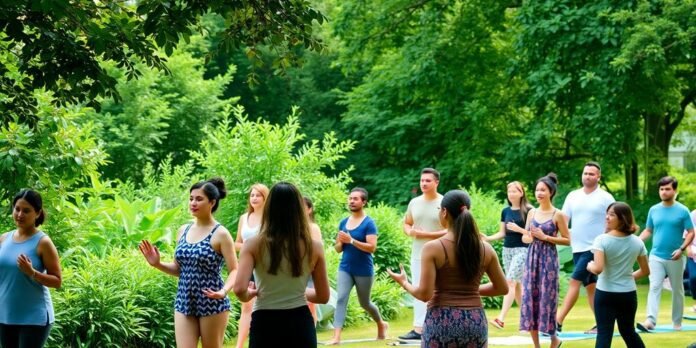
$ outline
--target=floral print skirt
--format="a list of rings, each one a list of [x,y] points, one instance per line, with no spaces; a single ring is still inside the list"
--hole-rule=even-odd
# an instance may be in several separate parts
[[[435,306],[428,309],[426,316],[421,344],[422,348],[431,348],[439,347],[444,348],[457,347],[478,348],[487,347],[488,327],[485,312],[483,308],[467,308],[443,306]]]

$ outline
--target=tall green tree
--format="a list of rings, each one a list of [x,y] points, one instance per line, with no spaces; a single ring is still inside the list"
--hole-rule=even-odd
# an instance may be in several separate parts
[[[36,102],[33,91],[43,89],[55,92],[55,102],[62,105],[66,103],[84,103],[97,108],[96,96],[119,97],[116,86],[118,81],[109,75],[99,63],[103,61],[111,61],[125,70],[130,79],[141,74],[136,63],[143,62],[147,66],[166,69],[159,48],[170,55],[181,39],[187,41],[198,29],[199,19],[206,13],[218,13],[226,19],[218,49],[230,51],[234,48],[246,47],[249,59],[260,61],[261,55],[255,46],[266,43],[279,51],[276,64],[288,67],[292,62],[295,47],[302,46],[316,51],[323,46],[312,34],[314,22],[323,22],[324,17],[305,0],[273,1],[246,0],[242,1],[216,1],[184,0],[180,1],[142,0],[137,2],[76,0],[72,1],[4,1],[0,6],[1,49],[7,53],[0,55],[0,112],[6,120],[13,119],[36,123]]]
[[[559,161],[579,163],[591,159],[599,160],[616,172],[624,171],[627,197],[634,198],[638,188],[638,164],[643,162],[649,186],[667,172],[667,154],[671,137],[683,118],[685,108],[694,102],[696,91],[694,87],[695,48],[694,21],[696,1],[632,1],[624,2],[600,1],[584,3],[561,0],[525,1],[517,10],[515,19],[517,62],[515,73],[524,78],[528,85],[525,104],[529,105],[534,116],[525,127],[530,134],[513,142],[512,148],[519,149],[524,163],[547,163]],[[507,161],[518,161],[519,157]]]
[[[507,175],[500,165],[502,147],[517,130],[521,115],[512,108],[520,80],[508,77],[503,69],[512,51],[506,29],[506,6],[501,2],[479,1],[413,1],[395,0],[379,2],[356,1],[342,1],[329,15],[335,34],[340,41],[340,63],[347,74],[360,76],[359,85],[346,92],[344,102],[347,108],[343,119],[346,134],[358,142],[355,152],[348,157],[355,166],[355,182],[366,186],[379,199],[403,205],[417,192],[418,170],[429,165],[442,171],[441,185],[445,189],[475,182],[485,187],[496,184]]]

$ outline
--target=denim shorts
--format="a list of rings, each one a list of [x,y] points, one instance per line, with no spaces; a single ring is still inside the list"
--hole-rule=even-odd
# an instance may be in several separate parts
[[[587,286],[593,284],[597,282],[597,275],[593,274],[587,270],[587,264],[591,261],[593,261],[594,255],[589,249],[588,251],[573,253],[574,270],[571,276],[571,278],[582,282],[583,286]]]

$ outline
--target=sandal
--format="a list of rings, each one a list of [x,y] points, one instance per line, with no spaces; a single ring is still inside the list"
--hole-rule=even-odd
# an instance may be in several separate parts
[[[490,322],[493,326],[499,329],[503,329],[504,327],[504,322],[496,318]]]
[[[636,323],[636,328],[640,331],[644,333],[648,333],[655,328],[653,327],[644,325],[641,323]]]

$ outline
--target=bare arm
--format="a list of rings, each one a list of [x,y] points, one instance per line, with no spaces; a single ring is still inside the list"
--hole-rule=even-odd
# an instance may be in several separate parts
[[[633,272],[633,276],[634,280],[636,280],[642,277],[648,276],[650,275],[650,271],[649,267],[648,258],[646,255],[642,255],[637,258],[637,260],[639,265],[639,269]]]
[[[317,241],[322,242],[323,244],[323,239],[320,228],[319,228],[318,224],[314,223],[310,223],[310,231],[311,239]]]
[[[567,219],[563,213],[559,211],[559,213],[554,216],[554,223],[556,223],[560,235],[555,237],[547,236],[545,240],[551,243],[558,245],[570,245],[570,232],[567,223]]]
[[[506,226],[505,222],[500,222],[500,224],[499,231],[492,235],[488,236],[484,235],[484,239],[489,242],[492,241],[500,240],[500,239],[504,238],[506,231]]]
[[[242,235],[241,230],[242,232],[243,220],[247,214],[243,214],[239,219],[238,224],[236,238],[234,243],[235,249],[237,252],[241,251],[242,246],[243,242]]]
[[[334,248],[337,253],[341,253],[343,250],[343,243],[342,238],[346,238],[341,236],[342,233],[345,234],[345,232],[341,231],[340,230],[336,237],[335,243],[334,244]]]
[[[150,243],[149,241],[145,240],[139,244],[139,249],[145,258],[148,263],[153,267],[167,274],[178,277],[180,273],[180,269],[179,265],[175,260],[171,262],[167,263],[162,263],[160,258],[160,254],[158,248]],[[180,239],[187,225],[182,225],[177,234],[177,244]]]
[[[416,286],[408,282],[402,264],[399,275],[389,270],[387,270],[390,276],[409,293],[419,300],[425,302],[431,299],[434,292],[436,272],[436,257],[441,251],[438,245],[430,243],[426,243],[422,250],[421,271],[421,276],[419,284]]]
[[[39,272],[32,268],[33,274],[32,276],[35,281],[42,285],[53,288],[60,288],[62,284],[62,277],[59,256],[56,248],[51,239],[47,235],[41,239],[41,240],[37,248],[38,254],[46,270],[46,273]]]
[[[694,237],[694,229],[692,228],[687,230],[687,233],[685,237],[684,236],[684,241],[677,250],[673,251],[672,256],[672,260],[676,260],[680,259],[684,251],[688,248],[692,241]]]
[[[593,274],[598,275],[602,273],[605,266],[605,253],[601,250],[595,249],[593,250],[594,256],[593,261],[591,261],[587,264],[586,269]]]
[[[403,231],[407,236],[411,237],[411,231],[413,227],[414,222],[411,214],[407,211],[405,218],[404,217]]]
[[[646,241],[647,240],[652,236],[652,232],[653,232],[651,228],[646,227],[641,233],[639,236],[639,237],[642,241]]]
[[[236,277],[234,282],[233,289],[235,294],[241,302],[247,302],[257,295],[254,289],[249,290],[249,279],[251,278],[255,264],[255,255],[257,254],[259,245],[258,242],[258,237],[252,237],[246,241],[243,245],[239,255],[239,260]]]
[[[529,244],[533,242],[533,238],[530,231],[531,231],[531,220],[533,219],[534,213],[534,209],[530,209],[526,220],[525,231],[523,234],[522,238],[522,242]]]
[[[484,250],[486,251],[487,259],[485,272],[488,276],[490,283],[479,285],[479,294],[482,296],[496,296],[508,293],[508,285],[496,253],[494,249],[488,244],[484,242]]]
[[[315,241],[313,244],[316,261],[312,272],[312,276],[314,283],[314,289],[308,288],[305,292],[308,301],[314,303],[324,304],[328,302],[330,296],[330,292],[323,248],[320,242]]]

